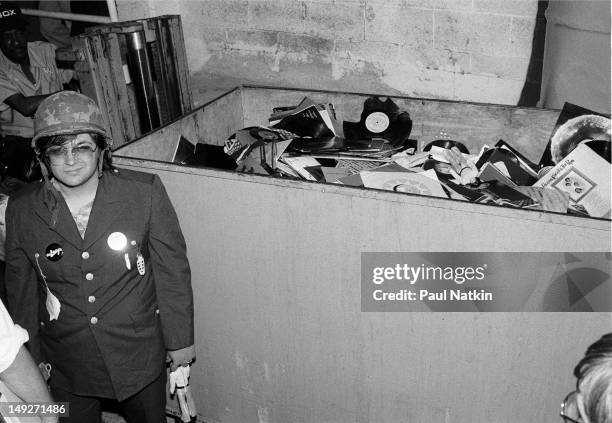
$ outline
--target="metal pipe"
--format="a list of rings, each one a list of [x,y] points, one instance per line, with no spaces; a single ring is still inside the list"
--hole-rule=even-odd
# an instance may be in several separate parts
[[[160,120],[155,98],[155,94],[150,63],[147,52],[144,35],[143,31],[138,31],[126,34],[128,67],[136,92],[136,96],[142,132],[145,133],[160,126]]]
[[[22,13],[26,15],[69,20],[74,21],[90,22],[94,23],[103,24],[107,24],[113,22],[117,22],[111,20],[112,18],[101,16],[60,12],[44,11],[33,9],[22,9]],[[115,8],[115,20],[117,16]]]

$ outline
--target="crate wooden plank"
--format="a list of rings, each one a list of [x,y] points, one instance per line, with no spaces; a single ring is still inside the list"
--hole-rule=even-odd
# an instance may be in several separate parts
[[[156,77],[156,85],[160,97],[166,100],[159,104],[160,117],[162,124],[168,123],[173,119],[181,115],[180,101],[178,97],[179,93],[176,89],[176,74],[172,60],[169,60],[173,57],[171,40],[168,35],[167,25],[164,19],[153,19],[148,22],[148,26],[155,32],[155,40],[151,45],[153,64]]]
[[[90,35],[97,35],[108,34],[112,33],[119,34],[139,31],[142,30],[142,22],[139,20],[135,20],[133,21],[127,21],[112,23],[90,27],[85,30],[85,34]]]
[[[103,113],[107,115],[111,131],[111,136],[115,143],[122,143],[123,137],[122,122],[116,106],[112,99],[116,96],[114,79],[107,60],[104,56],[104,48],[101,37],[93,36],[89,38],[92,51],[92,58],[98,71],[96,75],[98,82],[96,85],[96,94],[99,105],[104,105]]]
[[[92,36],[93,46],[96,53],[95,59],[97,62],[99,71],[100,85],[102,91],[103,99],[106,104],[113,138],[115,146],[122,145],[137,136],[132,118],[132,111],[129,106],[128,94],[122,67],[122,63],[117,34],[111,33],[104,36]]]
[[[172,103],[172,119],[189,112],[192,110],[189,83],[189,77],[186,60],[176,61],[176,57],[175,50],[180,50],[184,52],[184,45],[175,45],[176,41],[171,30],[171,22],[176,19],[162,19],[159,26],[161,42],[160,42],[164,52],[162,59],[165,82],[168,88],[169,101]],[[189,103],[182,105],[181,90],[185,90],[189,95],[186,99]],[[180,79],[179,75],[185,72],[187,76]],[[179,43],[184,42],[180,38]]]
[[[155,90],[155,97],[160,123],[162,126],[170,121],[170,113],[167,99],[168,97],[168,91],[165,82],[161,61],[161,54],[159,46],[159,39],[149,43],[149,56],[151,63],[152,76]],[[161,99],[165,99],[165,101],[161,101]]]
[[[113,85],[104,85],[108,72],[106,60],[99,60],[99,57],[104,54],[101,45],[97,45],[95,39],[85,36],[73,38],[73,46],[78,52],[79,61],[75,62],[75,69],[80,85],[82,93],[95,100],[101,110],[105,123],[106,128],[114,140],[121,139],[120,123],[117,119],[117,115],[113,111],[113,105],[107,101],[108,97],[115,94]]]
[[[72,39],[72,43],[73,49],[78,52],[74,67],[80,86],[82,93],[88,96],[96,101],[103,112],[103,114],[107,128],[110,129],[110,125],[108,121],[108,116],[106,112],[105,104],[101,104],[97,95],[99,88],[99,81],[97,65],[93,58],[91,44],[88,38],[81,36]]]
[[[182,28],[181,19],[179,15],[173,15],[168,20],[173,49],[174,59],[177,69],[177,79],[180,93],[180,97],[182,110],[182,114],[185,114],[192,110],[192,100],[190,86],[190,79],[188,65]]]
[[[121,117],[123,132],[124,136],[121,144],[128,142],[138,136],[138,129],[135,125],[132,114],[135,109],[130,102],[127,85],[125,80],[125,76],[123,70],[123,62],[119,42],[119,35],[110,33],[107,39],[110,46],[108,58],[109,62],[109,67],[112,73],[116,88],[116,100]]]

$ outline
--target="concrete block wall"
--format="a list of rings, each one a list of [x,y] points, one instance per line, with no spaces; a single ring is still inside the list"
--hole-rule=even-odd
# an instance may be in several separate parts
[[[195,102],[200,103],[240,83],[248,83],[316,89],[352,91],[507,104],[516,104],[523,87],[528,67],[538,0],[203,0],[149,1],[117,0],[119,18],[125,20],[168,14],[181,14]]]

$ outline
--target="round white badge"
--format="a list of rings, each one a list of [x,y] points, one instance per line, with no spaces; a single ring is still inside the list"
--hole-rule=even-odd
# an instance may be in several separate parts
[[[125,235],[123,233],[119,232],[113,232],[108,236],[107,241],[108,246],[112,249],[116,251],[120,251],[124,249],[127,245],[127,239]]]
[[[373,133],[380,133],[384,131],[389,127],[390,121],[388,115],[382,112],[373,112],[366,117],[365,121],[365,125],[367,130]]]

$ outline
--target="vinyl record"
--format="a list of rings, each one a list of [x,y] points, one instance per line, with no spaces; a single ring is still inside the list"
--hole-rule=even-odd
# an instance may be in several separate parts
[[[438,139],[428,143],[423,149],[424,152],[431,150],[431,147],[434,146],[447,149],[451,149],[454,147],[458,148],[461,153],[465,154],[469,154],[469,151],[466,146],[462,143],[454,140],[448,139]]]
[[[328,153],[342,151],[346,150],[345,144],[345,140],[339,137],[309,138],[300,138],[302,137],[293,139],[287,149],[287,151],[292,151],[302,153],[308,153],[312,154],[317,153]]]
[[[559,163],[562,159],[575,149],[578,144],[585,140],[594,140],[594,139],[611,141],[611,120],[602,116],[589,114],[580,116],[567,121],[557,129],[551,140],[551,156],[555,163]]]
[[[557,132],[569,121],[576,118],[587,115],[592,115],[604,117],[609,119],[611,115],[602,114],[592,110],[566,102],[563,107],[560,113],[549,140],[541,157],[539,163],[540,167],[552,165],[556,164],[552,151],[553,137],[557,136],[558,139],[554,142],[557,146],[557,153],[568,154],[567,148],[560,149],[558,146],[567,143],[567,138],[571,138],[571,134],[568,134],[567,127],[561,130],[561,136],[564,132],[567,134],[559,139]],[[603,138],[592,134],[587,136],[582,137],[578,142],[582,141],[586,138],[595,139],[610,139],[609,135],[605,138]],[[580,136],[582,134],[574,134]]]
[[[371,97],[365,100],[364,105],[359,122],[349,122],[345,121],[343,124],[344,133],[346,140],[380,138],[388,140],[394,145],[400,145],[406,141],[410,135],[412,127],[412,121],[408,112],[400,112],[398,107],[389,97],[383,102],[377,97]]]

